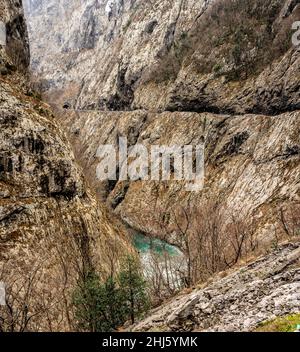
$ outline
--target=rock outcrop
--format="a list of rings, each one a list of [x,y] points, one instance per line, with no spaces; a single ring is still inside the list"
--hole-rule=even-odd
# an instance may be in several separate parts
[[[25,69],[29,66],[30,60],[29,51],[28,34],[23,12],[22,1],[18,0],[10,0],[4,1],[4,0],[0,2],[0,20],[5,27],[6,47],[6,51],[10,54],[11,59],[17,63],[20,69]]]
[[[295,313],[299,313],[300,299],[300,252],[299,243],[286,245],[248,265],[230,272],[221,273],[201,288],[195,289],[190,293],[181,295],[171,300],[151,313],[148,318],[133,327],[133,331],[170,331],[174,332],[179,331],[238,332],[254,330],[262,323],[278,317]]]
[[[86,112],[70,113],[65,121],[70,133],[73,145],[91,183],[101,199],[106,201],[124,221],[137,230],[155,236],[165,237],[166,233],[161,227],[167,227],[170,241],[174,240],[174,232],[179,231],[171,220],[164,222],[159,221],[161,212],[171,214],[179,208],[193,209],[192,212],[197,218],[199,209],[206,208],[208,200],[212,200],[221,207],[223,215],[237,214],[244,218],[255,219],[256,232],[259,236],[259,243],[272,242],[284,229],[273,226],[280,221],[279,209],[299,205],[300,145],[300,116],[298,111],[275,116],[255,115],[232,116],[228,115],[216,115],[208,113],[152,113],[144,111],[130,112]],[[153,144],[162,145],[197,145],[205,142],[205,188],[198,192],[187,192],[184,182],[154,182],[144,181],[108,183],[96,180],[96,170],[99,160],[96,156],[99,145],[112,143],[117,149],[118,136],[127,136],[129,146],[138,143],[148,146]]]
[[[40,101],[38,96],[28,85],[26,73],[21,73],[29,62],[29,50],[22,9],[20,1],[5,1],[0,2],[1,20],[7,24],[7,46],[0,48],[0,126],[0,279],[6,286],[7,307],[0,307],[0,331],[68,331],[76,329],[71,302],[71,297],[79,279],[89,270],[94,269],[103,277],[113,269],[112,265],[118,266],[118,253],[123,253],[131,247],[127,245],[126,232],[121,225],[115,222],[104,206],[98,203],[83,178],[82,171],[75,161],[71,147],[49,107]],[[10,55],[10,45],[14,46],[18,42],[18,57]]]
[[[32,67],[37,76],[42,76],[42,80],[38,79],[43,89],[51,94],[51,100],[64,103],[63,99],[68,100],[78,108],[97,108],[113,110],[126,110],[130,109],[134,99],[134,92],[145,69],[152,66],[156,63],[158,56],[171,47],[176,37],[189,30],[195,20],[207,7],[210,1],[206,0],[175,1],[107,0],[72,1],[68,0],[61,1],[25,0],[27,11],[33,55]],[[38,40],[42,37],[43,41]]]

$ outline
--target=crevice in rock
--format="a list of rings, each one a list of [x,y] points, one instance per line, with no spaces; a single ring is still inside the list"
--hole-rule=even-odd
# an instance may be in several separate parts
[[[122,186],[122,187],[113,197],[110,203],[111,203],[111,208],[115,210],[125,199],[130,186],[129,182],[125,182]]]

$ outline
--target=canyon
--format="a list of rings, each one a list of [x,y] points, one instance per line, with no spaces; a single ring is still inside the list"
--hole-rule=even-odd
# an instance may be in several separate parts
[[[213,1],[152,1],[148,3],[141,1],[91,1],[85,3],[62,1],[25,1],[32,47],[32,70],[38,85],[49,101],[57,110],[75,148],[75,154],[83,167],[87,178],[100,199],[108,205],[124,222],[137,231],[176,242],[176,228],[172,214],[183,208],[205,208],[208,200],[213,199],[224,214],[239,214],[239,218],[255,218],[256,234],[260,242],[272,242],[277,235],[278,208],[289,208],[299,203],[299,50],[286,42],[285,31],[299,13],[298,3],[291,1],[273,1],[266,5],[259,1],[253,3],[252,14],[247,17],[245,7],[242,3],[240,16],[245,16],[245,30],[250,39],[247,45],[237,38],[241,29],[232,27],[226,19],[233,16],[237,8],[224,9]],[[115,182],[101,182],[96,179],[97,149],[102,143],[117,146],[118,135],[126,137],[131,145],[138,143],[146,145],[180,145],[205,143],[206,172],[205,189],[201,192],[186,192],[183,182]],[[249,46],[252,57],[234,57],[239,46]],[[263,51],[279,49],[269,56],[260,49],[255,50],[253,41],[262,40],[267,47]],[[203,30],[208,36],[209,42],[197,40],[197,34]],[[164,211],[168,220],[162,223],[155,215]],[[209,19],[216,14],[220,17],[218,27]],[[267,26],[272,26],[273,35],[267,38]],[[251,74],[243,64],[254,67]],[[261,20],[252,19],[262,11]],[[214,66],[208,63],[205,54],[209,55],[208,61],[217,62]],[[161,225],[167,233],[162,234]]]
[[[300,143],[300,48],[292,45],[289,34],[293,22],[300,18],[300,1],[239,1],[195,0],[86,0],[24,0],[25,22],[21,2],[2,0],[0,4],[0,21],[6,23],[7,46],[0,46],[1,91],[0,200],[0,259],[4,274],[0,279],[11,283],[13,276],[21,275],[20,284],[32,270],[39,283],[31,293],[29,330],[74,330],[73,316],[69,316],[71,291],[80,273],[91,266],[104,277],[126,251],[133,252],[132,237],[139,235],[175,246],[191,260],[201,264],[201,271],[193,276],[193,292],[183,292],[157,308],[142,322],[130,328],[137,331],[247,331],[255,329],[260,323],[282,315],[299,313]],[[96,176],[98,146],[108,144],[117,148],[119,136],[126,137],[130,145],[191,145],[205,144],[205,187],[195,192],[186,191],[186,181],[99,181]],[[48,319],[37,319],[53,299],[57,302]],[[34,298],[44,296],[44,307]],[[199,242],[200,233],[207,237]],[[41,92],[43,102],[35,91]]]

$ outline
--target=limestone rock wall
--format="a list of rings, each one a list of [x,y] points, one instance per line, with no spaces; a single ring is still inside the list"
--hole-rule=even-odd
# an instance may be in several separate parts
[[[67,101],[77,112],[62,113],[62,120],[69,132],[77,154],[94,189],[131,227],[158,236],[164,236],[155,218],[158,210],[169,213],[175,203],[179,207],[189,204],[197,210],[204,206],[209,198],[221,205],[224,213],[239,213],[242,208],[244,218],[251,217],[257,221],[258,234],[262,238],[273,239],[276,231],[272,228],[277,222],[277,208],[299,204],[299,81],[299,50],[292,46],[289,35],[292,21],[297,17],[300,8],[298,2],[273,0],[267,3],[259,0],[252,0],[246,7],[244,1],[238,1],[236,7],[230,5],[231,1],[91,1],[87,4],[67,1],[27,1],[27,15],[29,20],[33,54],[32,65],[33,72],[43,79],[38,80],[52,103],[61,108]],[[126,183],[104,184],[97,182],[95,169],[97,164],[96,152],[99,145],[105,143],[115,143],[119,135],[127,136],[131,143],[166,144],[167,145],[206,142],[206,179],[204,192],[189,195],[182,184]],[[79,110],[102,110],[97,112]]]
[[[159,56],[172,45],[174,38],[190,28],[195,20],[206,8],[210,2],[206,0],[172,1],[92,0],[83,3],[79,1],[32,1],[26,0],[27,15],[30,26],[30,35],[34,54],[32,63],[34,72],[43,78],[40,82],[44,90],[51,94],[51,100],[63,99],[71,101],[76,107],[87,108],[103,108],[111,110],[129,110],[134,98],[135,85],[141,77],[143,71],[154,64]],[[43,43],[37,39],[43,37]]]
[[[21,0],[4,0],[0,2],[0,21],[2,21],[5,27],[6,46],[6,50],[9,54],[12,61],[21,69],[26,69],[29,65],[30,61],[29,48],[27,28],[25,22],[23,8]]]
[[[274,114],[299,109],[299,52],[292,47],[290,37],[291,25],[299,16],[300,8],[298,2],[273,0],[267,4],[260,0],[253,0],[246,7],[243,1],[237,1],[240,8],[230,7],[230,1],[222,0],[130,1],[95,1],[81,2],[65,0],[37,1],[25,0],[33,54],[32,67],[39,83],[52,102],[61,106],[67,100],[76,108],[89,109],[121,110],[144,109],[159,111],[183,111],[237,113],[257,113]]]
[[[65,122],[77,155],[82,164],[93,187],[97,192],[100,199],[107,202],[122,219],[132,227],[140,231],[156,236],[164,237],[166,232],[161,229],[160,213],[172,214],[173,211],[181,207],[190,208],[194,214],[208,206],[207,202],[213,201],[221,207],[224,216],[235,214],[246,219],[255,219],[258,234],[262,244],[272,242],[277,235],[275,224],[280,222],[279,209],[299,204],[299,185],[300,165],[299,161],[300,139],[300,123],[298,111],[275,116],[255,115],[232,116],[228,115],[216,115],[209,113],[165,112],[160,114],[141,111],[131,112],[85,112],[69,114]],[[118,136],[127,136],[129,146],[138,143],[148,146],[155,145],[197,145],[205,142],[205,178],[204,189],[198,192],[187,192],[185,182],[166,182],[144,181],[108,183],[96,180],[96,169],[100,160],[96,157],[98,147],[103,144],[114,144],[117,150]],[[168,233],[171,241],[174,228],[171,226]]]
[[[71,106],[75,111],[60,111],[60,121],[68,132],[78,158],[92,187],[100,198],[131,227],[151,235],[165,237],[171,242],[177,242],[176,229],[171,215],[174,208],[190,207],[198,225],[201,221],[199,213],[209,218],[215,216],[215,208],[206,206],[210,202],[218,203],[220,215],[227,217],[238,214],[243,220],[253,220],[255,237],[259,248],[277,246],[282,234],[291,238],[290,230],[285,227],[287,220],[279,210],[288,208],[292,218],[299,209],[299,159],[300,155],[299,94],[299,49],[292,46],[290,38],[291,23],[299,18],[299,1],[257,0],[233,2],[238,8],[230,6],[231,1],[157,0],[150,1],[132,0],[92,0],[86,1],[26,0],[26,6],[32,53],[31,68],[37,84],[51,103],[57,107]],[[187,193],[183,183],[143,183],[139,181],[128,183],[99,183],[96,179],[97,149],[100,144],[115,144],[119,135],[127,136],[130,143],[181,145],[205,142],[206,162],[206,177],[204,190],[197,193]],[[222,285],[233,287],[227,302],[234,298],[243,307],[244,292],[240,288],[245,282],[255,286],[255,293],[262,291],[271,304],[263,306],[260,318],[258,310],[251,313],[253,320],[247,322],[242,312],[232,330],[251,329],[255,322],[271,317],[277,294],[286,311],[294,311],[299,301],[295,294],[298,271],[291,266],[288,258],[286,267],[270,272],[271,280],[267,276],[260,280],[260,263],[245,268],[250,271],[249,277],[238,273],[213,287],[213,294],[217,294]],[[200,308],[184,309],[191,296],[186,297],[157,312],[158,316],[171,322],[165,328],[172,330],[214,329],[223,330],[232,319],[231,309],[238,314],[242,309],[234,307],[218,312],[218,296],[210,309],[218,313],[203,317],[201,312],[202,292],[198,291],[195,299]],[[289,252],[299,258],[298,244],[286,248],[263,260],[263,265],[277,269],[276,257],[289,258]],[[156,325],[156,317],[136,329],[150,329]],[[55,193],[58,186],[49,179],[48,189]],[[179,313],[168,320],[168,315],[179,305]],[[291,291],[291,301],[286,303],[282,297]],[[259,293],[248,299],[260,301]],[[191,320],[185,315],[185,311],[192,314]],[[70,189],[79,188],[77,182]],[[162,213],[164,220],[156,219]],[[296,227],[298,220],[291,219]],[[287,287],[281,284],[288,280]]]
[[[48,105],[41,102],[40,98],[29,86],[24,74],[19,72],[21,67],[25,71],[25,62],[29,62],[26,29],[18,24],[24,23],[20,1],[1,1],[1,18],[12,30],[8,36],[7,48],[2,48],[0,52],[0,192],[0,281],[6,285],[7,307],[0,307],[0,331],[66,331],[75,330],[76,326],[71,303],[72,295],[79,279],[91,269],[96,270],[102,278],[118,267],[118,260],[130,247],[127,243],[126,231],[108,212],[106,208],[97,201],[84,180],[82,171],[75,161],[71,147]],[[19,56],[24,66],[17,66],[8,47],[17,40],[22,45],[24,57]]]

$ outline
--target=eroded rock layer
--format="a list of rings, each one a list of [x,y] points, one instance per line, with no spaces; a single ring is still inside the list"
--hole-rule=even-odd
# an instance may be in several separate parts
[[[273,241],[283,231],[279,210],[286,207],[291,208],[299,205],[299,185],[300,165],[299,161],[300,139],[300,116],[298,111],[283,114],[276,116],[254,115],[233,116],[227,115],[216,115],[208,113],[150,113],[143,110],[133,112],[83,112],[69,114],[66,123],[78,156],[94,189],[97,190],[99,198],[106,200],[110,207],[135,229],[156,236],[166,237],[166,232],[161,230],[162,225],[168,229],[169,240],[174,240],[173,234],[179,231],[171,219],[161,222],[159,213],[171,214],[181,207],[187,207],[196,218],[200,209],[207,209],[209,203],[217,204],[228,221],[231,215],[235,214],[245,219],[255,219],[255,231],[262,244]],[[205,142],[205,178],[204,189],[198,192],[187,192],[185,182],[157,182],[153,181],[117,182],[99,182],[96,177],[96,169],[100,161],[97,157],[97,150],[100,145],[111,144],[118,150],[118,136],[127,136],[128,145],[142,144],[148,147],[154,144],[161,145],[176,145],[183,146],[188,144],[197,145]],[[276,223],[281,223],[278,229]]]
[[[299,1],[225,0],[198,1],[190,0],[163,1],[119,0],[60,1],[26,0],[26,6],[33,52],[32,70],[38,85],[51,103],[60,109],[60,120],[67,130],[89,182],[99,198],[103,201],[131,227],[148,235],[160,237],[178,245],[187,252],[185,235],[197,234],[193,248],[201,246],[201,256],[196,254],[196,260],[205,256],[210,263],[202,263],[200,279],[205,280],[214,273],[232,265],[240,258],[276,247],[283,238],[291,240],[298,236],[300,197],[299,189],[300,125],[299,112],[300,50],[291,43],[291,26],[299,17]],[[152,145],[166,145],[205,144],[205,188],[197,192],[187,192],[185,182],[99,182],[96,177],[98,146],[104,144],[116,145],[120,136],[127,137],[130,147],[140,142],[148,147]],[[170,330],[207,329],[222,330],[232,316],[224,313],[224,320],[218,322],[222,312],[210,315],[211,325],[201,325],[200,321],[203,317],[198,309],[192,318],[191,327],[187,328],[184,321],[190,321],[185,315],[182,323],[166,326]],[[264,260],[271,265],[276,255],[280,256],[292,250],[298,257],[297,243]],[[251,329],[255,324],[238,322],[232,329]],[[271,317],[271,309],[266,308],[261,320]],[[293,271],[291,277],[297,279],[298,271]],[[256,273],[248,280],[256,282]],[[298,287],[292,279],[292,290]],[[207,243],[202,237],[211,238]]]
[[[60,105],[67,101],[78,108],[89,109],[126,110],[136,109],[225,112],[234,113],[261,113],[272,114],[299,109],[299,55],[292,46],[290,32],[292,24],[299,16],[299,2],[275,0],[269,1],[253,0],[246,4],[240,0],[233,4],[227,0],[202,0],[150,1],[90,0],[86,2],[64,0],[60,1],[26,0],[26,4],[33,54],[32,67],[42,88],[53,102]]]

